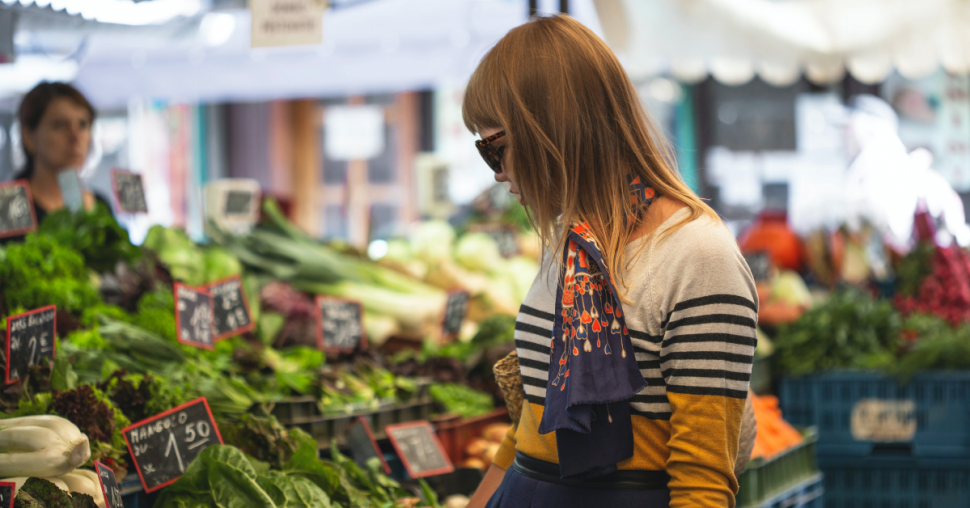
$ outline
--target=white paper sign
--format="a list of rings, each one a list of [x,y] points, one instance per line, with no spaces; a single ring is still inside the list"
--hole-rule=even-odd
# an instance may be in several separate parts
[[[326,109],[324,118],[325,126],[325,148],[327,156],[332,160],[364,160],[372,158],[378,155],[383,151],[385,143],[384,128],[384,113],[382,107],[373,105],[358,105],[356,106],[331,106]]]
[[[82,208],[83,204],[83,196],[80,182],[77,171],[72,169],[68,169],[60,172],[58,175],[58,180],[65,206],[72,211],[76,212]]]
[[[323,17],[327,4],[327,0],[249,0],[252,17],[251,47],[264,47],[315,44],[322,43],[322,31]]]

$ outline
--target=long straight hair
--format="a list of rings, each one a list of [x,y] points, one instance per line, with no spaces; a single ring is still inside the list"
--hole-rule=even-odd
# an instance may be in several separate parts
[[[686,204],[691,214],[660,235],[660,239],[686,223],[705,215],[716,218],[716,213],[690,190],[679,176],[670,146],[646,113],[629,77],[609,47],[588,28],[566,15],[538,17],[510,31],[485,56],[469,81],[463,100],[463,118],[468,129],[475,133],[490,128],[504,128],[508,144],[505,155],[511,162],[511,176],[518,185],[532,223],[539,233],[545,247],[561,253],[569,225],[586,220],[591,225],[611,276],[621,287],[625,245],[640,222],[628,220],[632,212],[628,177],[638,176],[662,195]]]

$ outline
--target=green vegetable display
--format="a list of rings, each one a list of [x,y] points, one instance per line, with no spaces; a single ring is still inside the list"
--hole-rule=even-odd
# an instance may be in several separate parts
[[[91,495],[75,492],[70,493],[63,491],[50,481],[39,478],[29,478],[17,491],[13,507],[18,508],[97,508],[97,505]]]
[[[82,255],[87,266],[100,273],[113,270],[118,262],[133,263],[141,257],[141,250],[130,243],[128,232],[120,226],[104,203],[98,203],[92,211],[73,212],[67,209],[59,210],[48,215],[38,229],[38,235],[51,237],[62,245]]]
[[[92,281],[81,254],[59,243],[51,237],[29,233],[23,243],[9,244],[6,249],[0,249],[0,281],[7,309],[23,308],[33,309],[53,304],[61,310],[79,314],[85,309],[101,303],[98,293]]]
[[[891,365],[894,361],[902,324],[902,320],[889,301],[877,300],[857,289],[841,289],[832,293],[828,299],[805,313],[794,323],[781,327],[774,339],[776,365],[784,375],[798,376],[824,370],[844,368],[874,369]]]
[[[433,399],[440,404],[450,413],[456,413],[466,418],[482,415],[494,409],[494,402],[491,395],[457,383],[443,383],[431,385],[429,391]]]

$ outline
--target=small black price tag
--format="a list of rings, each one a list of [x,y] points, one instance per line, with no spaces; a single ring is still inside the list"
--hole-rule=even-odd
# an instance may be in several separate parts
[[[36,230],[37,224],[34,208],[27,180],[16,180],[18,181],[0,183],[0,238],[19,235]]]
[[[0,482],[0,508],[13,508],[16,494],[16,483],[12,482]]]
[[[177,340],[181,343],[210,350],[214,349],[213,319],[214,320],[212,297],[206,290],[195,288],[176,282],[174,286],[175,300],[175,312]]]
[[[125,171],[115,169],[111,171],[112,182],[112,186],[119,209],[124,212],[133,213],[147,213],[148,211],[143,184],[142,175]]]
[[[209,284],[208,289],[213,301],[213,307],[215,334],[216,341],[244,333],[253,329],[256,324],[252,321],[247,300],[244,293],[242,281],[239,276],[234,276]]]
[[[442,445],[430,423],[424,420],[385,426],[385,431],[403,463],[409,475],[413,478],[419,478],[452,472],[454,468],[451,462],[445,453]]]
[[[225,216],[238,215],[249,215],[252,211],[252,202],[254,197],[252,193],[248,191],[234,190],[227,191],[224,209]]]
[[[365,335],[363,331],[363,306],[358,302],[339,299],[318,295],[316,298],[318,346],[322,351],[347,352],[366,348],[367,344]]]
[[[127,427],[122,431],[135,467],[138,473],[146,492],[152,492],[173,483],[183,474],[190,463],[207,447],[222,443],[222,439],[205,397],[187,403]]]
[[[744,254],[744,258],[748,265],[751,271],[753,276],[756,281],[766,281],[769,279],[771,271],[771,259],[769,253],[764,251],[761,251]]]
[[[40,365],[53,360],[55,353],[54,341],[56,332],[56,306],[51,305],[24,313],[8,317],[7,322],[6,363],[6,375],[5,379],[8,384],[16,381],[26,374],[31,366]]]
[[[378,458],[382,464],[384,469],[387,474],[391,473],[390,467],[387,463],[375,439],[368,423],[365,417],[360,417],[357,422],[350,426],[345,432],[345,439],[347,444],[356,463],[366,470],[368,461],[373,458]]]
[[[451,338],[455,337],[460,333],[463,322],[467,314],[470,301],[470,296],[468,292],[460,291],[449,293],[446,304],[443,322],[443,335],[447,338]]]
[[[124,508],[120,491],[114,471],[109,467],[106,466],[99,461],[94,461],[95,469],[98,476],[101,489],[105,502],[107,508]]]

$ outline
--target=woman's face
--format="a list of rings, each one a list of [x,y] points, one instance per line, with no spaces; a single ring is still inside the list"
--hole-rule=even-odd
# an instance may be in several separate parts
[[[510,148],[506,148],[502,161],[502,172],[495,174],[495,180],[500,183],[509,182],[509,190],[518,200],[520,204],[524,204],[520,191],[516,183],[511,176],[513,169],[511,166]],[[478,132],[482,139],[489,137],[501,131],[501,128],[486,128]],[[504,137],[494,142],[496,147],[505,145],[508,139]]]
[[[33,155],[37,166],[58,171],[69,168],[81,169],[86,161],[91,140],[91,118],[87,109],[67,98],[61,97],[52,100],[46,109],[37,128],[32,131],[25,128],[23,132],[24,148]]]

